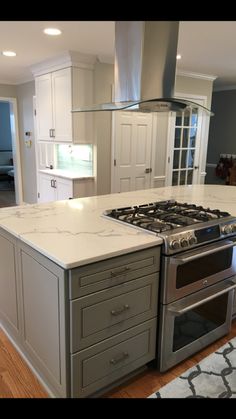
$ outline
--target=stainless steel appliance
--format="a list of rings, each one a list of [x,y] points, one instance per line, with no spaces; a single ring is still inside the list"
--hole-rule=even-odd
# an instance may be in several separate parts
[[[231,324],[234,290],[236,286],[236,218],[225,212],[215,209],[204,208],[200,206],[168,200],[130,207],[107,210],[104,215],[120,222],[124,222],[134,227],[144,229],[163,238],[161,266],[161,282],[159,309],[160,321],[157,337],[157,358],[160,371],[164,371],[196,352],[230,331]]]

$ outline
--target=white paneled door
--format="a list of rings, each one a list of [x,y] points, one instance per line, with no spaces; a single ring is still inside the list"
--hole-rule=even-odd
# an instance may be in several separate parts
[[[126,112],[116,112],[114,120],[114,169],[113,192],[125,192],[144,189],[151,187],[152,170],[151,163],[152,128],[152,114],[148,113],[130,112],[124,111]]]

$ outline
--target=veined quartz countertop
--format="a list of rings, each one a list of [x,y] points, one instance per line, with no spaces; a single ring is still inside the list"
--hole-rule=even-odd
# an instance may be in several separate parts
[[[89,171],[85,169],[78,170],[78,172],[72,171],[65,169],[40,169],[39,172],[51,175],[52,176],[56,176],[72,180],[81,179],[93,179],[94,177],[95,176],[91,176],[90,171]],[[86,173],[87,171],[87,175]]]
[[[163,240],[152,233],[145,230],[141,230],[114,220],[103,217],[103,212],[108,209],[142,204],[169,199],[175,199],[182,203],[186,202],[224,211],[236,216],[236,188],[232,186],[210,185],[196,185],[192,186],[179,186],[159,188],[115,194],[53,202],[46,204],[34,204],[15,207],[1,208],[0,213],[0,227],[12,234],[62,267],[67,269],[79,266],[161,244]]]

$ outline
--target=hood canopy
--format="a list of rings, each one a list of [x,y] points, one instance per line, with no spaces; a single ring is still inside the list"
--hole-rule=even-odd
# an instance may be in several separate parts
[[[84,106],[71,111],[76,112],[109,111],[122,110],[146,112],[182,111],[185,109],[202,109],[206,114],[213,115],[210,110],[196,103],[178,98],[174,97],[174,93],[176,70],[176,61],[178,38],[179,22],[175,21],[117,21],[115,24],[115,62],[114,69],[115,101],[110,103],[94,104],[90,106]]]

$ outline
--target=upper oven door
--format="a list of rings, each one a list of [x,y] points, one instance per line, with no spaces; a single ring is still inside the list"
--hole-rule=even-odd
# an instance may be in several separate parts
[[[225,240],[216,242],[199,248],[192,251],[187,251],[171,257],[163,257],[162,274],[162,302],[166,304],[176,300],[210,285],[227,278],[236,275],[236,238],[232,238]]]

